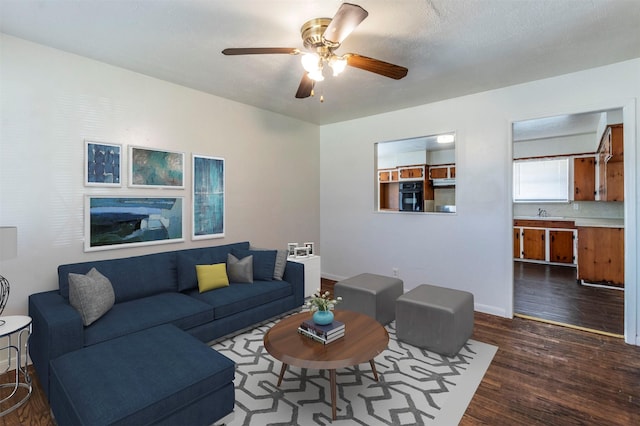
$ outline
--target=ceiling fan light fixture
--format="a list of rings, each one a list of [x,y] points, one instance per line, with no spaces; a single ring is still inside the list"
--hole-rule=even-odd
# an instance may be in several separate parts
[[[321,68],[321,59],[317,54],[313,53],[304,53],[301,58],[301,62],[304,69],[309,73],[317,71]]]
[[[322,73],[322,68],[319,68],[315,70],[308,73],[309,78],[317,82],[323,81],[324,79],[324,77]]]
[[[330,58],[329,62],[329,66],[332,68],[333,72],[333,76],[337,76],[342,72],[343,72],[347,65],[347,59],[341,56],[334,55]]]

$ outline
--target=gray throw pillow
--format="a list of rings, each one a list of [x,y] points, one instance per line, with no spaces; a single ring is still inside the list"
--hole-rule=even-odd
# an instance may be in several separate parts
[[[86,275],[69,273],[69,296],[70,304],[80,313],[84,325],[88,326],[101,317],[112,308],[115,302],[115,294],[111,283],[108,278],[103,275],[93,267]]]
[[[253,256],[248,256],[241,259],[236,258],[233,254],[229,253],[227,257],[227,273],[229,281],[235,283],[253,283]]]
[[[277,250],[275,264],[273,279],[278,280],[282,280],[286,266],[287,261],[288,251],[286,250]],[[258,248],[251,246],[250,249],[256,251],[260,251],[260,250],[264,251],[269,249]]]

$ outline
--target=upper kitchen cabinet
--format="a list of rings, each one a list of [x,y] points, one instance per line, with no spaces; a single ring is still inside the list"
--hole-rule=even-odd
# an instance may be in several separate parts
[[[578,157],[573,159],[574,181],[574,201],[595,201],[596,197],[596,160],[595,156],[589,156],[587,157]]]
[[[597,169],[597,189],[596,200],[605,201],[624,201],[624,151],[623,128],[623,124],[609,125],[604,132],[598,148],[597,155],[598,166]]]
[[[376,207],[378,211],[419,212],[455,212],[455,133],[449,133],[375,143]]]

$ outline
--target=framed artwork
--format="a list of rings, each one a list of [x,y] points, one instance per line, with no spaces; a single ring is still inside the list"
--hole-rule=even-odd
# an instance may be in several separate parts
[[[193,165],[192,170],[192,204],[192,239],[222,238],[225,234],[225,162],[223,158],[204,156],[192,154]]]
[[[85,140],[85,165],[84,170],[85,186],[96,186],[121,187],[121,159],[122,145]]]
[[[301,257],[307,257],[310,255],[308,247],[296,247],[295,250],[295,256],[296,258]]]
[[[288,243],[287,246],[288,256],[291,257],[295,256],[295,250],[298,246],[298,243]]]
[[[129,151],[129,187],[184,189],[184,153],[180,152],[157,150],[142,147],[130,146]]]
[[[310,250],[308,250],[309,255],[313,255],[315,254],[314,247],[314,243],[312,242],[305,242],[304,245],[306,247]]]
[[[184,242],[184,214],[183,197],[128,197],[86,196],[85,201],[85,251],[92,251],[179,242]]]

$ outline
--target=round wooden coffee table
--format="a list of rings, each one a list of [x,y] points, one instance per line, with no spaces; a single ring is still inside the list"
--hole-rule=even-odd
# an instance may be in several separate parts
[[[327,369],[330,373],[330,384],[332,408],[332,418],[336,421],[336,369],[357,365],[369,361],[376,382],[378,377],[374,361],[375,357],[387,348],[389,337],[385,328],[373,318],[356,312],[335,310],[335,319],[345,323],[345,336],[326,345],[299,334],[296,330],[303,320],[310,318],[311,314],[307,312],[302,312],[283,319],[271,328],[264,336],[264,346],[270,355],[283,363],[278,380],[279,387],[288,365],[304,368],[315,369]]]

